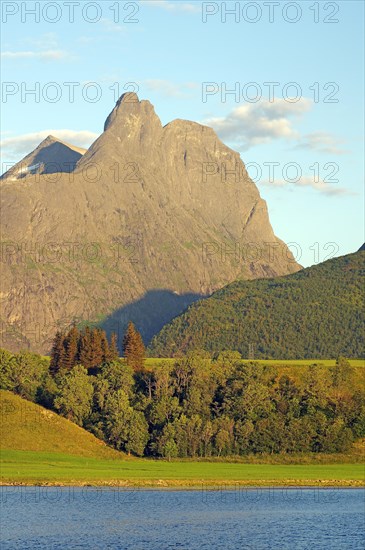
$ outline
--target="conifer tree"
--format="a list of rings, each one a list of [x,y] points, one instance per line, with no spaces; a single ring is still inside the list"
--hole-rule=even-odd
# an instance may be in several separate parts
[[[89,326],[86,326],[81,336],[79,348],[80,349],[79,354],[79,362],[87,369],[92,368],[92,363],[93,355],[91,337],[91,331]]]
[[[98,328],[94,328],[91,333],[91,348],[92,352],[91,363],[91,367],[97,367],[102,364],[103,360],[102,340],[101,335],[102,330]]]
[[[105,363],[109,361],[109,355],[110,353],[108,340],[106,334],[105,330],[101,330],[100,337],[100,343],[102,355],[102,363]]]
[[[62,362],[62,369],[69,371],[73,368],[78,361],[79,357],[78,356],[78,344],[80,336],[79,331],[76,326],[73,326],[68,333],[65,339],[64,347],[65,349],[64,355],[64,359]]]
[[[140,334],[136,329],[133,323],[129,322],[123,341],[123,351],[128,365],[137,370],[143,369],[144,360],[145,356],[145,349],[142,338]]]
[[[111,338],[109,348],[108,361],[112,362],[113,361],[118,359],[119,357],[119,352],[117,343],[118,337],[117,339],[117,334],[113,332],[111,335]]]
[[[50,372],[52,376],[55,376],[63,366],[64,355],[65,351],[64,345],[65,341],[65,335],[61,331],[57,331],[55,336],[53,342],[51,353],[50,368]]]

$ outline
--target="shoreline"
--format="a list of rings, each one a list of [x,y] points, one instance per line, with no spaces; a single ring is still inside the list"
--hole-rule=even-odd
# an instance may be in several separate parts
[[[298,488],[305,489],[319,488],[328,489],[365,489],[365,480],[284,480],[223,480],[144,480],[146,481],[139,480],[87,481],[71,480],[66,482],[56,481],[27,480],[23,481],[0,480],[0,487],[73,487],[108,488],[112,489],[116,487],[125,489],[158,490],[203,490],[207,491],[212,490],[233,490],[238,488],[255,489],[294,489]]]

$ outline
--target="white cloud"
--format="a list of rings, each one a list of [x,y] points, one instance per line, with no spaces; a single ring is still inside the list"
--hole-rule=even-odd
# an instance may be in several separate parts
[[[293,119],[297,119],[312,108],[313,104],[311,100],[304,98],[298,102],[289,102],[283,99],[272,102],[265,100],[255,103],[248,103],[238,106],[225,117],[218,117],[206,119],[203,123],[213,127],[222,140],[230,141],[239,151],[245,151],[253,146],[269,142],[275,139],[282,138],[293,142],[294,149],[301,150],[310,150],[333,155],[342,155],[350,152],[341,147],[345,141],[327,132],[317,131],[303,136],[294,128]]]
[[[173,1],[167,0],[140,0],[140,4],[148,7],[152,7],[161,8],[167,11],[174,12],[197,13],[201,12],[201,6],[199,5],[188,2]]]
[[[1,53],[1,57],[5,59],[38,59],[47,61],[48,60],[62,60],[68,58],[69,56],[68,52],[61,50],[54,50],[34,51],[28,50],[30,51],[16,51],[18,52],[10,51],[6,51]]]
[[[4,139],[0,144],[3,158],[7,157],[10,160],[24,156],[28,154],[38,146],[47,136],[52,135],[55,137],[72,145],[83,148],[88,148],[91,144],[98,136],[98,134],[84,130],[78,131],[67,129],[50,129],[37,132]]]
[[[265,100],[255,103],[244,104],[236,108],[225,117],[217,117],[204,120],[203,123],[214,128],[217,133],[223,140],[227,140],[233,142],[239,150],[244,151],[255,145],[269,142],[276,138],[282,138],[291,140],[295,139],[299,139],[299,134],[294,128],[291,119],[300,116],[311,109],[312,103],[309,99],[304,98],[300,101],[295,103],[288,102],[283,99],[272,102]]]
[[[342,155],[350,152],[340,147],[345,141],[337,137],[325,132],[315,132],[305,136],[302,140],[296,147],[296,149],[304,149],[315,150],[320,152],[329,154],[334,155]]]
[[[286,187],[293,188],[311,188],[327,196],[333,196],[354,195],[354,193],[347,189],[342,187],[336,187],[335,184],[330,184],[320,179],[317,181],[313,175],[311,176],[303,176],[296,182],[290,182],[286,180],[282,179],[274,179],[273,181],[265,180],[258,184],[262,185],[266,187],[277,188],[282,188]]]

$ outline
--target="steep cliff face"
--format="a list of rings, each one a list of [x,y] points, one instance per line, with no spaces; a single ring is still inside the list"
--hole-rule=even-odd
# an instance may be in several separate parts
[[[286,245],[275,236],[270,224],[266,206],[238,154],[223,144],[212,129],[189,121],[175,120],[163,127],[149,101],[140,101],[135,93],[127,93],[120,98],[105,123],[104,131],[80,159],[71,173],[31,176],[2,184],[2,345],[16,349],[28,343],[35,350],[46,351],[57,327],[67,327],[71,322],[94,321],[122,334],[127,320],[134,320],[147,341],[168,321],[193,301],[212,292],[239,277],[247,279],[287,274],[299,269]]]

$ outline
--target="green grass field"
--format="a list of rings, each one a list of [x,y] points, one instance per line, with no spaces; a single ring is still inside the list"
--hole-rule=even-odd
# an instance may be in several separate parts
[[[288,366],[299,367],[308,366],[314,364],[318,364],[330,367],[335,366],[336,359],[312,359],[290,360],[276,360],[253,360],[258,364],[274,366]],[[148,357],[145,361],[145,367],[152,367],[158,365],[163,361],[173,363],[175,359],[173,358],[152,358]],[[365,359],[349,359],[351,366],[356,367],[365,367]],[[251,361],[250,359],[242,359],[242,362],[246,362]],[[49,359],[49,356],[43,356],[41,357]]]
[[[336,359],[313,359],[291,360],[279,360],[254,360],[256,364],[262,365],[278,367],[307,367],[314,364],[321,365],[327,367],[331,367],[335,366]],[[145,363],[146,368],[158,367],[162,361],[165,361],[172,364],[175,360],[174,358],[146,358]],[[365,359],[349,359],[351,366],[358,368],[365,368]],[[252,360],[246,359],[242,359],[242,362],[247,362]]]
[[[362,486],[364,482],[364,467],[361,463],[353,464],[252,464],[217,462],[168,461],[159,460],[137,459],[127,460],[97,459],[54,453],[5,450],[1,452],[1,480],[2,484],[69,485],[114,485],[148,487],[200,487],[204,485],[224,485],[301,486]]]

